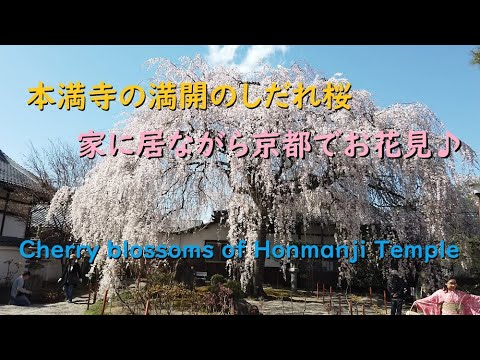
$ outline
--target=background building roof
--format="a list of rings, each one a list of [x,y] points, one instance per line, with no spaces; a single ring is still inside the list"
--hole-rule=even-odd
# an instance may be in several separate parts
[[[39,188],[38,178],[18,164],[10,158],[0,149],[0,183],[17,186],[33,190],[35,190]]]

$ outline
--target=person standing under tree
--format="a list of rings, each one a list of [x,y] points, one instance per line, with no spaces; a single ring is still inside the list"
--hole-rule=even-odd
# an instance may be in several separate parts
[[[402,315],[402,307],[405,296],[408,291],[406,283],[398,274],[397,270],[392,270],[392,275],[388,282],[388,290],[390,295],[391,305],[391,315]]]
[[[66,297],[66,301],[72,304],[73,294],[73,289],[77,286],[79,282],[82,282],[82,278],[80,266],[78,262],[75,254],[71,254],[67,263],[64,271],[61,278],[58,281],[58,283],[62,283],[64,292]]]

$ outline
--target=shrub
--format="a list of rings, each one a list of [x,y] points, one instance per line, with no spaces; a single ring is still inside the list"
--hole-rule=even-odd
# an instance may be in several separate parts
[[[236,300],[246,297],[242,290],[240,282],[232,280],[228,280],[224,285],[224,286],[232,291],[233,297]]]
[[[202,300],[207,312],[219,312],[224,314],[228,314],[232,303],[233,298],[233,294],[232,290],[228,288],[221,284],[217,284],[210,287],[208,292],[202,294]]]
[[[211,277],[210,282],[211,285],[214,286],[227,283],[226,282],[226,280],[222,275],[218,274],[216,274]]]
[[[173,273],[166,272],[158,270],[150,274],[149,279],[150,283],[156,285],[169,285],[173,284],[174,280]]]

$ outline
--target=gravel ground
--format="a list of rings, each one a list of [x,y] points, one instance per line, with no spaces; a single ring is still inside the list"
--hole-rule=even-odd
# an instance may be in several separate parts
[[[265,315],[335,315],[339,314],[338,297],[336,293],[332,300],[332,309],[329,305],[329,298],[325,296],[325,302],[324,304],[321,297],[317,299],[313,297],[306,297],[294,296],[288,300],[277,300],[261,301],[249,299],[247,300],[251,305],[256,305],[261,313]],[[370,302],[368,297],[361,298],[361,300],[365,307],[365,315],[381,315],[385,314],[383,303],[379,298],[374,300],[374,306],[370,306]],[[350,315],[350,307],[342,295],[341,306],[341,315]],[[357,306],[352,306],[353,315],[356,315],[358,309],[358,315],[362,315],[363,311],[362,305],[360,304]],[[403,308],[403,313],[408,310]]]
[[[87,308],[87,302],[88,296],[87,295],[75,298],[72,303],[65,302],[67,301],[49,304],[33,304],[30,306],[26,307],[11,305],[0,305],[0,315],[83,315]]]
[[[260,301],[248,299],[249,303],[257,306],[262,314],[267,315],[334,315],[338,314],[338,296],[333,296],[333,309],[330,309],[328,297],[324,304],[321,298],[293,296],[291,299],[282,301],[280,300]],[[87,302],[88,294],[80,297],[75,298],[73,303],[62,302],[50,304],[34,304],[28,307],[23,307],[11,305],[0,305],[0,315],[83,315],[87,308]],[[370,306],[368,297],[361,298],[363,303],[367,304],[365,307],[365,315],[373,315],[384,314],[383,302],[380,298],[373,301],[379,305]],[[342,315],[346,315],[350,313],[349,308],[345,300],[342,299]],[[359,315],[362,315],[362,305],[358,306]],[[404,305],[403,313],[407,310]],[[355,306],[352,311],[356,314]]]

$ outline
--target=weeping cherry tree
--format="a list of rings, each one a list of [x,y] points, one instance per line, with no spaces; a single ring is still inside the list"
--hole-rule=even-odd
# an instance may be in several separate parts
[[[348,244],[361,237],[362,225],[371,224],[396,229],[390,234],[392,243],[431,243],[452,236],[464,220],[458,209],[465,196],[458,184],[465,182],[464,175],[472,174],[478,166],[475,153],[464,143],[456,154],[443,158],[436,155],[445,145],[445,128],[432,111],[420,104],[397,104],[382,109],[375,105],[369,92],[352,88],[349,93],[352,97],[348,102],[350,109],[330,109],[324,104],[313,106],[309,93],[301,100],[302,106],[293,102],[296,85],[315,86],[319,100],[328,83],[346,85],[347,80],[337,76],[327,79],[308,66],[293,65],[289,68],[264,66],[259,70],[246,75],[234,68],[210,67],[204,59],[199,56],[192,58],[182,58],[178,64],[165,59],[153,59],[148,62],[155,70],[153,84],[206,82],[209,91],[206,110],[192,108],[173,111],[166,107],[150,109],[151,98],[112,130],[119,136],[123,134],[137,136],[143,131],[162,130],[164,141],[178,130],[182,137],[174,150],[164,145],[162,157],[148,159],[144,156],[131,155],[105,156],[88,175],[84,184],[74,192],[71,210],[74,236],[87,243],[104,245],[108,241],[147,244],[162,243],[179,221],[201,218],[207,209],[228,209],[229,242],[234,245],[241,239],[248,241],[244,259],[230,261],[229,266],[238,266],[242,285],[258,296],[263,294],[264,257],[253,258],[253,244],[257,239],[264,246],[268,234],[273,230],[275,243],[286,244],[290,243],[299,218],[306,224],[319,221],[326,225],[335,224],[335,242]],[[396,139],[403,154],[408,152],[407,140],[409,131],[425,130],[428,134],[428,147],[434,155],[429,159],[417,157],[380,158],[374,135],[391,129],[402,136]],[[181,158],[176,151],[187,135],[197,140],[207,132],[212,139],[223,136],[224,147],[217,144],[210,158],[198,153],[198,143],[187,145],[192,152]],[[288,156],[283,139],[289,133],[310,133],[311,148],[300,158]],[[105,287],[117,281],[120,263],[106,258],[105,246],[95,261],[103,273],[101,285]],[[268,159],[253,155],[256,144],[253,135],[264,132],[279,134],[275,149]],[[348,145],[344,138],[352,132],[365,134],[369,139],[359,138],[372,149],[368,156],[347,157],[344,152]],[[237,98],[233,106],[226,106],[232,96],[230,91],[221,105],[215,106],[210,95],[211,90],[222,85],[231,85],[236,91]],[[284,91],[283,84],[292,83],[288,99],[275,98],[267,109],[268,94],[264,90],[275,82]],[[327,148],[334,156],[326,156],[324,141],[314,141],[313,136],[337,132],[344,134],[329,143]],[[355,274],[355,266],[343,260],[340,265],[340,277],[348,282]],[[227,146],[232,136],[249,147],[247,156],[238,157],[238,149]],[[400,260],[399,271],[404,274],[412,270],[412,262]],[[251,103],[260,98],[259,107],[247,108],[243,102],[244,96]],[[275,102],[288,103],[288,108],[280,108]]]

